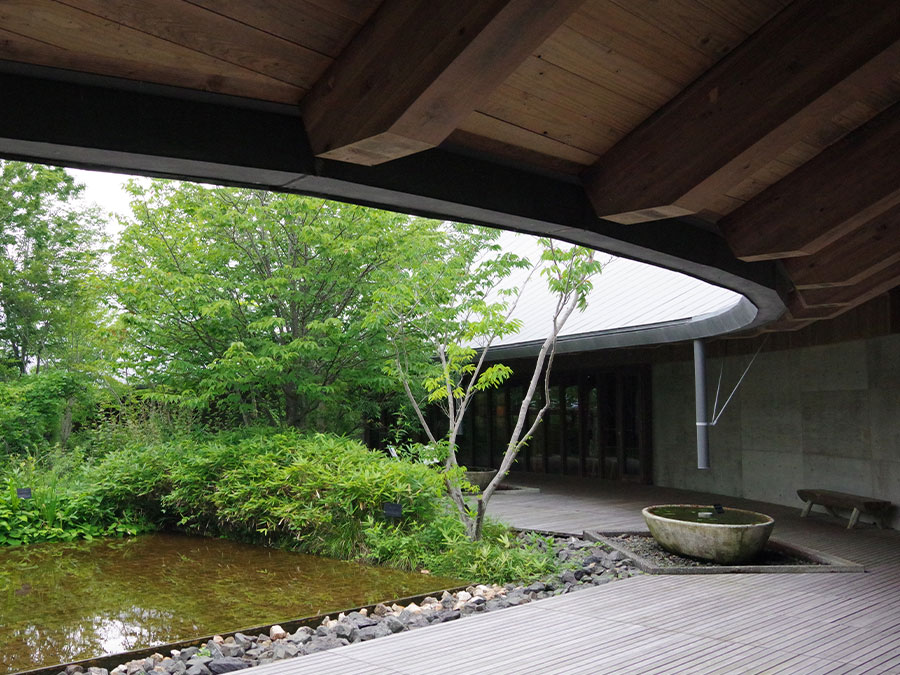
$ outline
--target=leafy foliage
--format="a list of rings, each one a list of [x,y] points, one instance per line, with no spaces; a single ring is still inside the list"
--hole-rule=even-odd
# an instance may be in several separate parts
[[[223,420],[235,415],[244,425],[284,423],[301,428],[347,431],[357,428],[365,414],[375,414],[380,399],[396,387],[380,370],[387,348],[381,328],[367,320],[373,296],[380,288],[396,286],[401,268],[395,262],[438,225],[396,214],[293,195],[157,181],[147,188],[132,184],[134,218],[127,224],[114,255],[117,300],[126,311],[122,321],[131,349],[127,363],[140,379],[155,385],[154,397],[209,412],[218,412]]]
[[[553,569],[556,562],[540,548],[520,546],[504,526],[489,524],[483,542],[471,543],[447,502],[442,474],[419,463],[391,459],[348,438],[322,434],[302,434],[294,430],[257,429],[202,435],[187,435],[158,442],[136,442],[108,449],[91,461],[74,453],[37,460],[29,457],[0,479],[0,546],[134,533],[162,527],[293,548],[315,554],[368,561],[410,569],[426,568],[435,573],[484,581],[502,582],[545,574]],[[400,503],[404,515],[399,519],[387,519],[382,511],[384,502]],[[15,496],[15,487],[32,486],[35,499],[22,501]]]
[[[129,509],[116,512],[104,508],[96,491],[84,481],[79,464],[81,457],[71,454],[43,457],[43,462],[34,456],[28,456],[7,465],[0,477],[0,546],[12,546],[47,541],[72,541],[76,539],[90,539],[100,536],[118,536],[135,534],[152,529],[152,524],[138,517]],[[17,488],[31,488],[31,499],[18,498]]]
[[[405,569],[427,568],[432,573],[501,584],[546,576],[558,568],[552,545],[537,546],[535,540],[525,545],[503,525],[488,520],[479,541],[473,541],[468,537],[463,523],[453,514],[445,514],[435,520],[408,528],[372,519],[368,520],[364,529],[368,558],[373,561]]]
[[[378,294],[379,311],[393,349],[393,359],[386,370],[401,383],[432,447],[446,446],[444,469],[448,475],[447,488],[469,537],[474,541],[481,538],[487,502],[541,421],[549,403],[549,381],[558,335],[572,312],[585,309],[593,275],[601,272],[595,251],[577,246],[561,247],[549,239],[540,239],[541,255],[538,263],[502,251],[491,232],[460,226],[456,237],[450,236],[445,256],[432,260],[423,257],[409,267],[409,277],[401,289],[385,289]],[[513,371],[501,363],[488,364],[489,349],[497,339],[517,332],[522,325],[513,313],[530,279],[539,270],[557,301],[547,336],[542,344],[498,473],[477,499],[474,511],[465,500],[461,487],[448,477],[457,465],[456,440],[474,394],[502,385]],[[447,433],[438,433],[429,423],[423,411],[424,403],[440,406],[447,421]],[[525,428],[526,415],[543,375],[545,405],[534,416],[529,428]],[[507,280],[514,270],[531,268],[527,276],[516,286]],[[431,362],[417,360],[416,353],[431,353]],[[415,393],[419,382],[426,393],[423,402]]]
[[[100,220],[96,211],[82,206],[78,201],[82,189],[64,169],[0,160],[0,348],[4,352],[7,367],[23,375],[31,369],[39,371],[43,363],[69,360],[70,363],[90,360],[88,353],[91,342],[84,337],[94,329],[104,311],[99,301],[100,285],[98,275],[102,239]]]

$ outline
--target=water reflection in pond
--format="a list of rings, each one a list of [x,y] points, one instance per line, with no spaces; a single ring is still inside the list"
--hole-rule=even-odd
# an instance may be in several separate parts
[[[246,627],[322,613],[460,585],[459,580],[398,571],[220,540],[169,534],[155,534],[132,538],[61,544],[41,544],[17,548],[0,548],[0,673],[7,673]]]

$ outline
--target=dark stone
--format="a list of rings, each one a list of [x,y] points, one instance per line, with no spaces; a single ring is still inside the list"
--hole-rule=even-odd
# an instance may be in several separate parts
[[[198,654],[200,648],[194,647],[187,647],[180,651],[179,659],[186,662]]]
[[[171,665],[166,667],[167,671],[171,675],[182,675],[186,672],[187,668],[184,662],[180,660],[174,659]]]
[[[309,627],[303,626],[299,628],[292,634],[287,637],[287,640],[296,644],[304,644],[310,640],[314,634],[314,631]]]
[[[249,667],[249,664],[245,661],[236,657],[223,657],[219,658],[214,658],[208,665],[209,670],[216,675],[231,672]]]
[[[423,614],[417,614],[412,616],[407,624],[407,626],[411,629],[423,627],[429,625],[429,620]]]
[[[207,666],[213,659],[210,657],[196,655],[192,657],[186,662],[188,666],[196,665],[200,665]]]
[[[627,559],[626,555],[620,551],[614,550],[607,554],[607,559],[618,562],[619,561],[623,561]]]
[[[560,580],[567,585],[575,582],[577,579],[574,572],[571,570],[564,570],[559,576]]]
[[[536,581],[525,588],[526,592],[531,592],[538,593],[546,590],[546,584],[540,581]]]
[[[578,569],[573,572],[573,577],[574,575],[575,580],[580,580],[585,576],[586,572],[582,569]]]
[[[358,636],[359,630],[356,626],[348,621],[349,622],[341,622],[333,627],[334,636],[340,638],[346,639],[351,642],[355,642]]]
[[[189,666],[186,671],[186,675],[211,675],[211,671],[204,665],[200,663]]]
[[[315,636],[320,637],[334,637],[334,632],[332,628],[329,628],[323,625],[321,625],[316,628],[315,632]]]
[[[406,629],[406,627],[402,621],[397,617],[393,615],[388,615],[383,619],[382,624],[388,627],[392,633],[397,633],[402,631]]]
[[[252,638],[242,633],[238,632],[239,633],[235,633],[233,637],[236,644],[237,644],[246,650],[250,648],[253,645],[254,641]]]
[[[363,615],[358,612],[351,612],[347,615],[347,619],[353,623],[356,627],[360,629],[376,625],[378,622],[367,616]]]
[[[236,643],[225,643],[220,646],[222,653],[224,657],[239,657],[244,655],[245,649]]]
[[[212,640],[210,640],[206,643],[206,647],[209,651],[212,658],[215,659],[223,657],[224,655],[221,649],[220,645]]]
[[[374,626],[367,626],[360,629],[358,635],[360,641],[367,641],[380,636],[377,634],[378,626],[377,624]]]
[[[378,624],[375,628],[375,637],[385,637],[394,633],[390,629],[384,622]]]
[[[480,596],[473,596],[466,604],[470,605],[477,606],[483,605],[486,601],[484,597]]]
[[[297,656],[301,651],[301,647],[298,646],[289,642],[283,642],[280,644],[275,644],[273,649],[272,658],[275,660],[281,660]]]
[[[309,641],[305,647],[306,654],[311,654],[332,649],[349,644],[347,640],[341,638],[331,637],[315,637]]]
[[[436,621],[441,623],[449,621],[458,619],[461,615],[458,610],[443,610],[445,611],[438,612]]]

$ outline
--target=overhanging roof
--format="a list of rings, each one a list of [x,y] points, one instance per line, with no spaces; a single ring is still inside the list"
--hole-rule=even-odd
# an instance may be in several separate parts
[[[757,309],[741,295],[681,273],[623,258],[601,255],[602,271],[593,277],[586,308],[572,313],[558,336],[557,351],[561,353],[604,349],[688,340],[733,332],[753,322]],[[530,269],[516,269],[499,288],[523,289],[510,317],[521,322],[519,331],[492,341],[489,359],[535,356],[549,333],[558,298],[550,291],[541,273],[529,275]],[[535,238],[507,232],[498,241],[504,250],[535,262],[539,261],[542,250]]]
[[[743,294],[758,311],[749,325],[788,330],[838,314],[900,283],[900,168],[900,4],[890,0],[753,0],[560,0],[427,0],[321,0],[285,3],[268,0],[166,0],[144,3],[95,0],[21,0],[0,5],[0,156],[295,191],[428,215],[552,235],[691,274]]]

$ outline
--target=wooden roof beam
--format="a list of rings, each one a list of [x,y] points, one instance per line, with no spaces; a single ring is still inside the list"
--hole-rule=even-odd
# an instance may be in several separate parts
[[[900,103],[897,103],[822,152],[721,220],[718,226],[737,257],[746,261],[752,261],[808,255],[816,252],[900,204],[900,173],[897,169],[897,159],[900,154]]]
[[[850,285],[858,283],[900,260],[900,213],[900,204],[890,209],[849,234],[841,238],[812,255],[784,259],[784,268],[795,287],[801,290]]]
[[[900,263],[895,263],[860,283],[850,286],[825,289],[814,289],[799,292],[795,293],[804,307],[810,309],[821,307],[835,307],[850,308],[891,290],[900,284]]]
[[[815,129],[854,102],[865,91],[895,74],[900,66],[900,3],[890,0],[873,0],[863,3],[847,0],[824,3],[814,0],[796,0],[611,149],[583,175],[584,183],[598,216],[627,224],[697,213],[707,208],[712,199],[750,176],[792,146],[800,135]]]
[[[581,4],[582,0],[432,0],[428,2],[386,0],[301,103],[301,114],[314,152],[317,156],[364,165],[374,165],[438,146]]]

